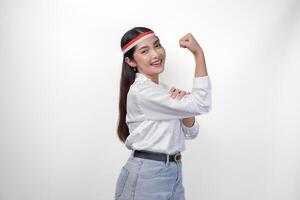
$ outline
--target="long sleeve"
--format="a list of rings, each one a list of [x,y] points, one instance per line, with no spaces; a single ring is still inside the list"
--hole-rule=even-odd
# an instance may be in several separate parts
[[[201,77],[193,77],[193,87],[190,94],[185,96],[180,100],[172,98],[167,90],[160,86],[150,81],[148,81],[143,84],[139,84],[137,88],[137,98],[140,107],[145,116],[146,119],[151,120],[161,120],[180,119],[203,114],[208,113],[211,109],[212,100],[211,93],[211,84],[209,76],[205,76]]]
[[[183,119],[180,119],[181,123],[181,128],[185,138],[186,139],[188,140],[196,138],[199,132],[199,124],[196,118],[194,124],[190,127],[185,126],[182,120]]]

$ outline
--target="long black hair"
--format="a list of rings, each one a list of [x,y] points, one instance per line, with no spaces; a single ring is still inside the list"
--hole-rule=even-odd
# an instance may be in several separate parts
[[[120,81],[119,102],[119,114],[117,132],[118,138],[124,143],[130,133],[127,125],[125,119],[126,121],[126,115],[127,111],[126,107],[127,101],[127,95],[130,87],[133,83],[135,79],[136,75],[137,70],[135,67],[136,71],[135,72],[133,67],[131,67],[125,62],[125,58],[127,57],[132,60],[134,60],[133,55],[135,51],[135,46],[132,48],[124,54],[123,58],[121,76]],[[151,29],[144,27],[134,27],[128,31],[122,36],[121,43],[121,48],[125,45],[130,41],[135,38],[143,32],[152,31]]]

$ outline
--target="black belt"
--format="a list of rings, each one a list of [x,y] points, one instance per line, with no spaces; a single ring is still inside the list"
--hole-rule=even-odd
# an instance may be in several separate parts
[[[160,153],[156,152],[142,151],[138,150],[134,150],[133,156],[136,157],[144,158],[149,159],[160,161],[162,161],[166,162],[168,154]],[[173,162],[182,160],[181,159],[181,154],[179,151],[178,153],[171,155],[169,155],[169,161],[173,161]]]

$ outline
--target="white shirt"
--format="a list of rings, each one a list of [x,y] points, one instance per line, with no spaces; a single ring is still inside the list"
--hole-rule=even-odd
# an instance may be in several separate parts
[[[182,119],[185,118],[208,113],[211,109],[212,100],[211,93],[211,82],[209,76],[197,77],[193,77],[193,87],[190,94],[185,96],[179,100],[171,97],[169,91],[170,87],[161,81],[158,85],[142,73],[137,72],[134,83],[130,87],[127,97],[127,106],[126,123],[128,126],[130,134],[127,138],[125,142],[126,147],[131,150],[142,150],[170,154],[174,154],[185,150],[185,139],[193,139],[198,135],[199,129],[199,125],[196,119],[192,127],[188,127],[183,124]]]

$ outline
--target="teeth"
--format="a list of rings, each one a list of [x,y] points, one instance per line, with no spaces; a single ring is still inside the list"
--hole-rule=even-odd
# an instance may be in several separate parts
[[[156,65],[161,63],[161,61],[157,62],[151,64],[153,65]]]

